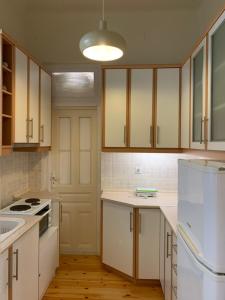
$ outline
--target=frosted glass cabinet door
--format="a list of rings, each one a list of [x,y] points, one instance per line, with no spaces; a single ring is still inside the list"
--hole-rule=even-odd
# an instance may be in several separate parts
[[[208,105],[209,109],[209,130],[208,134],[209,138],[209,143],[208,148],[211,150],[225,150],[225,12],[217,22],[211,30],[209,34],[209,76],[208,81],[209,85],[208,87],[209,101]]]
[[[106,69],[105,72],[105,89],[104,93],[105,99],[104,98],[105,104],[105,147],[126,147],[126,141],[127,137],[126,128],[126,118],[127,86],[127,70],[123,69]]]
[[[191,99],[192,111],[191,117],[192,121],[191,134],[191,148],[198,149],[204,149],[205,145],[204,144],[204,128],[205,106],[205,77],[206,55],[206,38],[199,46],[196,50],[192,56],[192,67],[191,90]]]
[[[156,102],[157,109],[157,114],[156,118],[157,122],[156,133],[156,148],[178,148],[179,119],[179,101],[180,99],[179,68],[172,68],[168,69],[157,69],[157,104]]]
[[[132,69],[131,72],[131,80],[130,103],[131,118],[130,129],[130,147],[152,147],[153,130],[152,123],[152,109],[153,87],[153,69]]]

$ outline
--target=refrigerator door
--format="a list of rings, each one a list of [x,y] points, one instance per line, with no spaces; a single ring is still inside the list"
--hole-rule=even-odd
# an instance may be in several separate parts
[[[179,160],[178,177],[178,223],[184,230],[194,246],[198,259],[215,273],[225,273],[225,199],[225,163],[221,162],[205,160]]]
[[[187,245],[180,235],[178,233],[178,252],[177,263],[178,267],[177,286],[177,299],[180,300],[225,300],[225,276],[220,276],[216,275],[210,271],[199,262],[192,253]]]

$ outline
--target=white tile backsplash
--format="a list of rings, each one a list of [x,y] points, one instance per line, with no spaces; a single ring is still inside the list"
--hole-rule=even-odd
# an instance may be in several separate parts
[[[133,189],[139,186],[146,187],[154,187],[160,190],[175,191],[177,190],[178,166],[178,159],[194,158],[193,156],[182,154],[171,154],[141,153],[102,153],[101,160],[101,189]],[[135,169],[140,168],[142,174],[135,174]]]

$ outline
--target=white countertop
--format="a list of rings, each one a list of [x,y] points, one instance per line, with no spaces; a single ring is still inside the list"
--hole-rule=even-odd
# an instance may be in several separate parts
[[[177,219],[177,192],[163,192],[157,193],[156,197],[145,198],[137,197],[133,191],[104,191],[101,196],[102,201],[110,201],[119,203],[123,205],[127,205],[136,208],[159,208],[162,212],[175,233],[176,233]]]
[[[25,224],[13,233],[7,238],[1,242],[0,243],[0,254],[6,250],[8,248],[18,239],[26,232],[30,229],[41,220],[42,217],[40,216],[25,216],[13,215],[7,216],[2,215],[1,214],[0,219],[6,218],[6,219],[11,217],[16,218],[21,218],[25,220]]]

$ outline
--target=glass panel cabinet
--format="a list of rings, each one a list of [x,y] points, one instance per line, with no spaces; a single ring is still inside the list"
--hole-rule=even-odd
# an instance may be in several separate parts
[[[191,83],[192,89],[191,87],[192,103],[192,117],[191,140],[191,147],[194,149],[205,149],[204,140],[205,133],[204,131],[205,109],[205,84],[206,50],[206,40],[205,38],[196,50],[192,56],[192,77]]]
[[[209,33],[209,55],[208,60],[209,64],[209,76],[208,80],[209,84],[208,96],[209,118],[208,134],[209,140],[208,148],[211,150],[225,150],[225,14],[223,14],[213,27]]]

